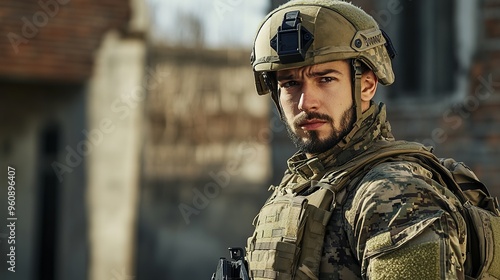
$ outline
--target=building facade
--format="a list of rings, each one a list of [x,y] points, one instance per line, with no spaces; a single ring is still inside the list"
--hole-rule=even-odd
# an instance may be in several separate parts
[[[0,166],[6,175],[9,167],[15,168],[15,200],[7,200],[7,185],[1,184],[1,219],[6,221],[8,202],[15,201],[15,211],[8,217],[16,217],[15,227],[0,229],[0,279],[122,279],[115,275],[133,275],[136,206],[140,168],[140,125],[144,96],[130,89],[139,89],[146,72],[146,7],[142,1],[117,1],[49,0],[45,1],[3,1],[0,5],[0,131]]]

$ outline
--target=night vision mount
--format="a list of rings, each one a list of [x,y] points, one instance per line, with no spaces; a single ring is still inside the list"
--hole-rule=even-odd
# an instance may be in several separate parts
[[[277,52],[280,62],[284,64],[299,62],[304,61],[307,50],[313,42],[314,38],[313,34],[309,32],[306,28],[302,26],[302,21],[300,17],[300,10],[285,13],[282,25],[278,29],[277,34],[271,39],[270,44],[273,49]]]

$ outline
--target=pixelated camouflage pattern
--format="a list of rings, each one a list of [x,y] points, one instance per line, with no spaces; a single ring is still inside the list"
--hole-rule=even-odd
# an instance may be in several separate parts
[[[327,180],[337,187],[337,195],[334,201],[336,205],[326,226],[325,236],[321,252],[318,279],[464,279],[464,266],[466,247],[466,224],[461,214],[463,210],[460,201],[446,188],[436,173],[417,157],[400,155],[388,158],[352,175],[345,171],[366,161],[367,157],[374,155],[383,150],[400,149],[420,151],[427,149],[419,144],[400,141],[395,141],[390,131],[390,125],[386,120],[385,107],[372,104],[364,113],[362,121],[363,125],[356,126],[346,138],[327,152],[308,158],[302,153],[295,154],[288,162],[288,170],[273,196],[285,193],[299,196],[308,194],[313,186],[311,182]],[[250,270],[258,262],[250,263]],[[303,238],[308,239],[306,231]],[[273,197],[267,202],[272,203]]]
[[[370,279],[464,279],[464,273],[466,224],[459,212],[461,204],[449,190],[432,179],[432,173],[417,163],[406,161],[380,163],[369,171],[351,191],[337,218],[345,221],[340,225],[334,225],[338,222],[333,216],[331,222],[333,227],[342,226],[350,245],[344,247],[332,246],[330,240],[333,230],[326,234],[324,257],[330,263],[343,263],[342,258],[334,259],[347,249],[356,255],[357,272],[363,277]],[[346,279],[327,266],[323,273],[336,275],[341,279]],[[380,241],[385,237],[386,241]],[[325,279],[331,279],[330,275]]]

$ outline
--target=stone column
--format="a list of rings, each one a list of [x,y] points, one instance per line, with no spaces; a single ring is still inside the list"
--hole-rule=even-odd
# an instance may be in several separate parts
[[[88,138],[92,145],[92,150],[88,157],[87,164],[88,175],[87,202],[89,225],[90,256],[89,261],[89,279],[95,280],[106,279],[118,280],[133,279],[134,271],[134,256],[138,190],[140,175],[140,159],[142,132],[142,119],[146,88],[143,84],[146,73],[145,59],[146,49],[143,40],[122,38],[115,32],[111,32],[106,35],[96,58],[94,75],[91,80],[88,97]]]

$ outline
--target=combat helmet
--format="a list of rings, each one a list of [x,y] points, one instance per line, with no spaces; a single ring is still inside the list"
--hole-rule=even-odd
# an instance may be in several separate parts
[[[361,116],[361,77],[363,64],[373,71],[382,85],[391,85],[395,78],[393,73],[391,59],[395,56],[395,52],[388,36],[378,26],[375,20],[361,9],[349,3],[338,0],[292,0],[275,9],[267,15],[257,32],[251,57],[251,61],[255,77],[256,88],[259,95],[270,94],[280,113],[278,86],[275,75],[276,71],[295,68],[337,60],[351,60],[353,67],[353,91],[357,121]]]

